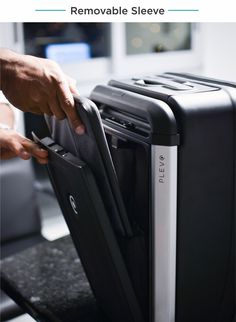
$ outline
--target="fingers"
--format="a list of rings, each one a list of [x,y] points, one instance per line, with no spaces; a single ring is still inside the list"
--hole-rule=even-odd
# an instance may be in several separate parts
[[[7,149],[1,148],[0,149],[0,159],[3,160],[8,160],[15,157],[15,153],[12,151]]]
[[[9,142],[9,146],[8,146],[11,151],[17,156],[25,160],[31,159],[30,158],[31,156],[29,152],[26,151],[21,142],[21,138],[17,136],[13,136],[15,137],[10,138]]]
[[[3,160],[7,160],[18,156],[19,157],[25,160],[30,159],[30,154],[23,150],[25,149],[20,145],[14,144],[10,144],[9,143],[8,148],[5,148],[1,147],[0,152],[0,158]]]
[[[65,119],[66,115],[63,110],[63,109],[60,108],[60,104],[57,97],[54,98],[50,98],[48,102],[49,107],[51,112],[51,114],[55,115],[55,117],[59,120]]]
[[[85,128],[78,116],[75,109],[73,96],[71,92],[69,84],[67,82],[61,81],[63,82],[58,83],[58,89],[57,94],[61,109],[62,109],[68,118],[72,126],[75,130],[76,133],[80,135],[84,133],[85,132]]]
[[[48,161],[48,152],[45,150],[41,148],[35,143],[32,141],[25,138],[24,138],[22,142],[22,145],[27,153],[28,153],[32,156],[35,157],[40,164],[46,164]]]
[[[67,79],[71,93],[76,94],[78,94],[78,91],[76,85],[76,80],[68,76],[67,75]]]
[[[30,140],[22,136],[15,131],[13,130],[0,130],[0,145],[1,159],[9,159],[15,157],[19,157],[22,159],[27,160],[31,158],[31,156],[35,157],[39,163],[44,164],[48,163],[48,152],[40,148],[37,144]]]
[[[30,112],[34,114],[41,115],[43,114],[52,115],[52,113],[47,103],[48,102],[41,102],[39,103],[37,104],[39,105],[33,104],[35,105],[28,106],[28,112]]]

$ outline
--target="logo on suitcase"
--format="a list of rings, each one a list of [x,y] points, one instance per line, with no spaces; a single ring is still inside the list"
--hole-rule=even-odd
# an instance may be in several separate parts
[[[77,207],[74,197],[71,195],[69,195],[69,201],[72,208],[75,214],[78,214]]]
[[[159,158],[159,183],[165,183],[165,157],[164,155],[160,155]]]

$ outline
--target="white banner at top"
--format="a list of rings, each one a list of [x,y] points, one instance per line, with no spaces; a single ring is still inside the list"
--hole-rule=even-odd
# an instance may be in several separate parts
[[[110,0],[102,0],[98,1],[94,0],[1,0],[0,5],[0,22],[236,22],[236,0],[213,1],[201,0],[136,0],[118,0],[114,1]]]

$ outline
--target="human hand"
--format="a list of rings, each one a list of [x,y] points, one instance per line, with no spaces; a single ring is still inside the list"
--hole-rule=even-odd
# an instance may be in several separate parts
[[[27,160],[31,158],[31,156],[35,157],[40,164],[46,164],[48,161],[48,152],[45,150],[40,148],[37,144],[16,132],[15,130],[7,129],[0,129],[0,159],[4,160],[9,159],[16,157],[20,157],[22,159]]]
[[[85,130],[84,126],[78,116],[74,104],[73,93],[77,93],[77,91],[74,80],[66,76],[61,69],[58,64],[50,60],[27,55],[21,55],[6,49],[0,49],[0,64],[2,77],[0,87],[7,99],[15,106],[25,112],[30,112],[40,114],[55,115],[57,119],[61,119],[68,118],[72,126],[78,134],[83,134]]]

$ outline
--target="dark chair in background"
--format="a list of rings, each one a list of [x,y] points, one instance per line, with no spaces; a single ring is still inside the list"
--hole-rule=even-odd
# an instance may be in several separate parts
[[[39,212],[34,185],[34,174],[31,161],[24,161],[18,158],[1,162],[0,172],[1,224],[1,258],[7,257],[38,243],[43,241],[44,239],[41,234],[41,226]],[[2,291],[1,292],[1,296],[0,309],[1,313],[0,318],[1,321],[6,321],[23,313],[21,308]]]

